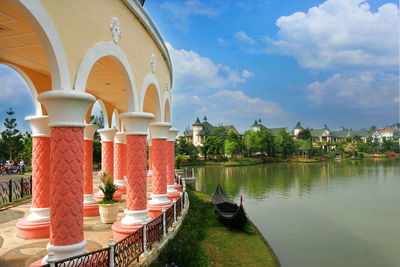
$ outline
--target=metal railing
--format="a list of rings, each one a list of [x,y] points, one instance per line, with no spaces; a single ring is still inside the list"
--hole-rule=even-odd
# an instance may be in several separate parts
[[[171,205],[167,210],[163,210],[160,216],[157,217],[123,239],[116,243],[110,238],[109,247],[74,257],[57,261],[53,261],[50,252],[47,261],[50,263],[42,266],[54,267],[61,266],[65,267],[84,266],[120,266],[122,267],[127,266],[136,260],[139,262],[139,258],[142,254],[147,255],[147,249],[152,249],[152,246],[155,242],[160,240],[167,232],[169,227],[177,221],[177,217],[181,215],[185,204],[184,200],[185,192],[185,183],[183,180],[183,192],[180,198]]]
[[[22,177],[18,179],[9,179],[8,181],[4,182],[0,182],[0,204],[12,203],[13,201],[24,198],[24,197],[32,194],[32,176],[26,178]]]
[[[142,227],[118,242],[113,246],[113,242],[110,244],[113,249],[114,255],[114,262],[115,266],[127,266],[135,260],[139,260],[139,256],[143,253],[144,249],[144,240],[143,238],[144,228]]]

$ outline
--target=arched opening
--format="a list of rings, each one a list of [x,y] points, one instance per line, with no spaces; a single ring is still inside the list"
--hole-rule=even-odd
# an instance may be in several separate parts
[[[53,89],[71,89],[69,73],[65,53],[56,29],[51,19],[39,1],[11,1],[5,0],[0,3],[1,20],[0,33],[3,40],[0,44],[0,62],[7,64],[11,64],[23,70],[32,80],[42,80],[47,86],[36,86],[38,95],[42,92]]]
[[[156,117],[151,121],[162,121],[162,117],[160,105],[160,100],[158,92],[156,87],[154,84],[150,84],[147,88],[147,89],[144,96],[143,107],[143,112],[151,113]]]
[[[36,99],[36,90],[32,82],[26,74],[21,70],[13,66],[0,64],[0,82],[1,86],[0,101],[0,133],[2,134],[0,137],[0,159],[5,160],[11,160],[14,162],[18,162],[22,157],[29,166],[31,159],[31,138],[30,134],[31,130],[29,124],[25,121],[25,117],[33,115],[42,115],[41,106]],[[10,119],[16,119],[16,122],[10,124],[5,122],[6,117],[10,122]],[[7,113],[11,107],[14,114],[7,114]],[[9,128],[14,126],[14,128]]]

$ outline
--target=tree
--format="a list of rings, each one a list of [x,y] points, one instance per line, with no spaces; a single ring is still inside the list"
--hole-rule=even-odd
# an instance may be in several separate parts
[[[311,133],[309,129],[302,129],[299,133],[297,137],[299,138],[297,139],[308,140],[310,138],[312,138]]]
[[[208,155],[220,157],[224,154],[224,140],[221,139],[216,136],[208,136],[204,142],[203,141],[203,146],[205,146],[206,152]]]
[[[273,134],[269,131],[265,129],[261,129],[261,130],[256,132],[255,139],[255,145],[257,152],[260,152],[263,156],[265,153],[269,156],[274,158],[276,150]]]
[[[93,144],[93,162],[98,163],[102,162],[101,161],[101,138],[98,132],[96,131],[94,135]],[[98,126],[100,130],[101,129],[104,128],[104,117],[102,111],[100,111],[100,113],[98,116],[94,115],[91,116],[91,124],[94,124]]]
[[[226,153],[231,155],[231,159],[234,159],[235,155],[240,154],[242,151],[242,141],[238,135],[235,131],[229,131],[225,141],[224,146],[225,153]]]
[[[5,118],[5,122],[3,123],[6,128],[1,134],[3,140],[6,145],[7,150],[9,158],[10,161],[14,157],[16,153],[13,155],[13,151],[15,151],[17,147],[21,145],[21,143],[22,135],[20,134],[18,129],[16,129],[17,125],[16,118],[12,117],[13,114],[14,116],[14,112],[12,108],[9,108],[9,109],[6,113],[10,116]]]
[[[295,151],[295,146],[294,142],[292,138],[287,132],[285,129],[281,129],[277,136],[275,138],[275,142],[277,150],[278,153],[282,154],[283,158],[286,158],[292,155]]]
[[[199,152],[192,142],[186,142],[186,140],[184,137],[180,137],[175,144],[175,148],[176,154],[184,155],[188,155],[190,160],[194,160],[196,159]]]
[[[23,136],[22,139],[22,143],[21,145],[22,149],[20,149],[18,155],[16,156],[20,159],[23,159],[28,162],[27,163],[31,162],[32,156],[32,138],[30,134],[31,133],[26,132]]]

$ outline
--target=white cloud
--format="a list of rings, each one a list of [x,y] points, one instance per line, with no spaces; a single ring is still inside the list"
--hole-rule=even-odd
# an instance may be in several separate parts
[[[250,37],[243,31],[239,31],[234,34],[234,38],[239,41],[249,44],[255,44],[256,42],[255,40]]]
[[[363,72],[348,74],[335,74],[329,78],[322,82],[318,81],[312,83],[307,86],[305,90],[309,99],[311,100],[314,105],[334,105],[340,107],[348,107],[358,109],[369,109],[386,107],[395,105],[399,95],[398,89],[399,79],[397,75],[385,74],[380,72],[374,73],[365,71],[367,72]]]
[[[189,51],[182,49],[175,49],[170,43],[166,43],[172,60],[174,73],[174,82],[172,91],[173,95],[173,118],[175,127],[184,128],[197,116],[209,116],[214,123],[235,124],[236,127],[245,126],[241,129],[247,130],[254,118],[263,117],[278,119],[284,114],[279,104],[271,101],[259,98],[253,98],[247,95],[244,91],[232,89],[239,85],[243,86],[250,77],[255,76],[250,70],[243,70],[239,71],[233,70],[228,66],[221,64],[217,64],[207,57],[203,57],[194,51]]]
[[[0,101],[6,101],[13,104],[20,103],[19,98],[22,94],[26,96],[31,95],[30,91],[22,77],[8,67],[0,66]]]
[[[211,89],[220,89],[230,87],[234,87],[240,83],[245,83],[247,77],[241,75],[236,71],[225,65],[221,64],[216,64],[209,58],[200,56],[199,54],[193,51],[189,51],[182,49],[179,50],[174,48],[171,44],[167,43],[167,47],[169,51],[173,65],[174,75],[174,89],[179,90],[192,90],[194,89],[203,91],[207,91]]]
[[[193,0],[188,0],[183,3],[174,1],[165,1],[159,5],[164,9],[169,17],[174,23],[174,26],[180,30],[187,31],[191,23],[191,16],[199,16],[214,17],[219,15],[219,10],[211,6],[207,6],[204,2]]]
[[[254,73],[251,72],[247,70],[243,70],[242,72],[242,76],[245,78],[249,78],[255,75],[254,74]]]
[[[233,118],[238,116],[243,117],[251,117],[257,114],[262,114],[269,117],[282,113],[282,109],[278,104],[271,101],[265,100],[258,98],[252,98],[246,95],[243,91],[221,90],[207,97],[209,101],[206,101],[210,104],[210,108],[214,114],[220,114],[230,116],[234,116]]]
[[[225,44],[225,40],[224,39],[219,37],[218,39],[217,37],[217,41],[220,45],[224,45]]]
[[[266,52],[274,52],[274,47],[281,53],[294,56],[302,67],[330,69],[340,67],[353,67],[366,68],[387,67],[392,68],[398,66],[399,58],[399,19],[399,10],[397,4],[389,3],[380,6],[376,12],[372,12],[368,3],[363,0],[328,0],[317,7],[310,8],[307,13],[297,12],[289,16],[281,16],[275,24],[280,28],[276,40],[265,36],[265,41],[270,45]]]

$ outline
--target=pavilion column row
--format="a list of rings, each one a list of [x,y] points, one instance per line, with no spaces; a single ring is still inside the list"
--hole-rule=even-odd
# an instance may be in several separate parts
[[[49,120],[48,116],[34,116],[26,118],[32,129],[32,205],[30,209],[31,213],[29,216],[18,221],[16,227],[18,228],[17,235],[22,238],[29,239],[49,237],[50,231],[50,191],[51,179],[50,174],[51,162],[50,158],[51,144],[51,134],[49,126]]]
[[[17,223],[19,237],[27,238],[42,238],[51,236],[46,250],[55,254],[56,260],[70,257],[84,253],[86,244],[83,232],[83,216],[98,216],[98,207],[95,203],[99,194],[93,195],[93,136],[98,126],[84,124],[86,112],[95,99],[92,95],[80,91],[47,91],[39,95],[38,100],[45,106],[49,116],[32,117],[27,119],[31,125],[33,134],[32,169],[33,190],[31,214]],[[114,183],[126,190],[126,203],[125,216],[121,221],[114,223],[112,229],[117,240],[131,233],[143,224],[160,215],[163,208],[168,208],[171,204],[171,194],[177,194],[174,190],[174,155],[173,140],[177,130],[170,129],[171,124],[163,122],[149,122],[155,117],[151,113],[129,112],[119,115],[124,122],[126,133],[117,133],[115,129],[105,129],[99,130],[102,142],[102,172],[107,172],[114,177]],[[152,176],[152,199],[147,203],[147,179],[146,162],[147,156],[146,147],[148,128],[152,138],[151,160]],[[46,263],[47,255],[42,262]],[[124,181],[126,175],[126,186]]]
[[[99,216],[99,209],[96,203],[98,201],[94,199],[93,188],[93,140],[95,132],[98,128],[98,125],[86,124],[84,130],[84,216],[86,217]]]

